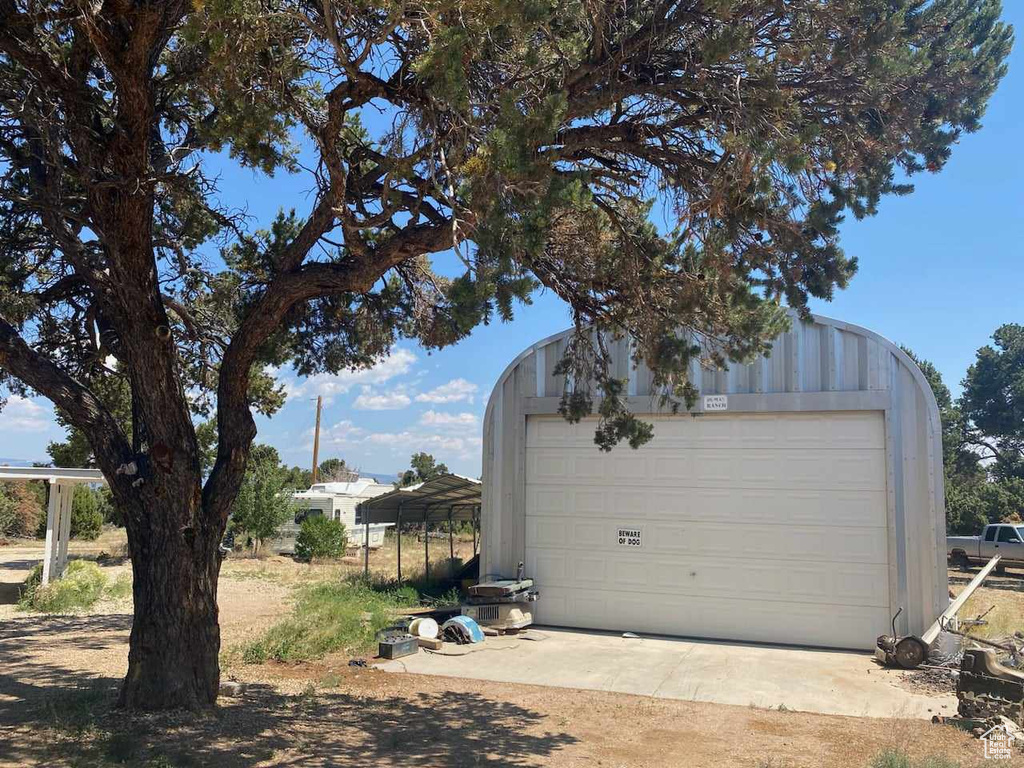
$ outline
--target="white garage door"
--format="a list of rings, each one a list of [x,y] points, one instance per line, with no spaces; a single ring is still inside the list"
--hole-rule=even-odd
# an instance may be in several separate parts
[[[637,452],[624,445],[604,454],[593,444],[594,420],[571,425],[559,416],[530,416],[527,425],[526,566],[540,587],[537,622],[551,625],[848,648],[871,648],[890,623],[884,434],[882,412],[798,414],[726,414],[654,418],[655,438]]]

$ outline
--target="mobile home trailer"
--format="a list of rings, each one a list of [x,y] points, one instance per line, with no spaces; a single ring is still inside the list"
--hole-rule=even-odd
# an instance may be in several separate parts
[[[295,504],[294,518],[278,528],[278,535],[271,543],[271,550],[278,553],[294,553],[295,542],[303,520],[311,516],[322,515],[344,524],[350,547],[362,547],[366,542],[366,528],[357,517],[357,505],[364,500],[392,491],[392,486],[378,483],[370,477],[350,482],[333,482],[314,484],[309,490],[292,493]],[[391,524],[370,524],[369,529],[369,545],[372,550],[383,545],[386,528]]]

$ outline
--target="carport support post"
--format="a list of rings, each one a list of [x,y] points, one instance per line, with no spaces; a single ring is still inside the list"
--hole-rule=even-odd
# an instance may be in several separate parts
[[[54,572],[56,568],[56,555],[58,550],[59,520],[58,516],[60,500],[59,486],[56,481],[51,480],[49,486],[47,520],[43,566],[42,584],[46,585],[56,576]]]
[[[364,575],[367,580],[369,580],[369,544],[370,540],[369,527],[369,516],[367,512],[363,511],[365,530],[365,538],[364,545],[365,543],[364,564]]]
[[[425,569],[425,581],[429,581],[430,576],[429,555],[428,517],[428,510],[424,509],[423,531],[424,535]]]
[[[471,525],[473,536],[473,555],[477,555],[477,531],[479,508],[474,506],[471,518]]]
[[[58,485],[61,489],[61,494],[58,516],[60,522],[56,556],[56,570],[54,575],[57,579],[62,576],[66,568],[68,559],[68,547],[70,536],[70,528],[73,506],[73,498],[76,485],[67,483]]]
[[[452,509],[450,505],[448,512],[448,525],[449,533],[450,557],[449,570],[453,572],[454,566],[454,549],[453,532]],[[453,573],[449,575],[454,575]]]
[[[400,503],[397,512],[397,521],[396,525],[397,535],[397,578],[399,585],[401,585],[402,579],[401,562],[402,552],[401,554],[402,542],[402,508]]]

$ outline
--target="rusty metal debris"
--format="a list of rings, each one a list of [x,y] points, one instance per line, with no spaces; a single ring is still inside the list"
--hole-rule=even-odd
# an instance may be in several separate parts
[[[876,642],[876,656],[887,666],[897,666],[907,669],[914,669],[928,658],[928,647],[921,639],[914,636],[899,636],[896,631],[896,622],[903,610],[901,606],[892,619],[892,634],[879,636]]]
[[[971,596],[995,568],[1000,560],[1000,555],[996,555],[986,564],[959,595],[951,601],[949,605],[929,628],[919,637],[911,635],[903,636],[897,635],[896,622],[903,610],[901,606],[892,619],[892,634],[878,636],[876,643],[876,658],[887,666],[896,666],[906,669],[914,669],[932,658],[936,653],[936,643],[941,632],[955,624],[957,614]],[[962,634],[958,631],[954,634]]]
[[[957,636],[965,638],[973,642],[1003,651],[1008,654],[1014,666],[1020,666],[1022,660],[1021,655],[1021,649],[1017,647],[1012,638],[1005,643],[1000,643],[974,636],[954,628],[948,624],[942,628],[944,631]]]
[[[1019,727],[1024,727],[1024,672],[1001,663],[992,649],[967,649],[964,654],[957,683],[958,713],[962,718],[980,720],[1005,716]]]

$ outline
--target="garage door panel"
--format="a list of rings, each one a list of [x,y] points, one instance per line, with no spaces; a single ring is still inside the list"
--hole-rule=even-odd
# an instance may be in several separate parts
[[[532,417],[528,420],[526,470],[526,564],[541,593],[536,612],[539,621],[561,625],[776,642],[795,642],[848,647],[870,647],[889,622],[889,595],[884,424],[881,413],[732,414],[656,419],[654,441],[636,451],[622,449],[600,454],[593,445],[593,420],[570,426],[561,418]],[[619,542],[619,527],[639,531],[640,546]]]
[[[609,584],[622,589],[632,589],[639,588],[648,589],[652,587],[653,578],[655,574],[649,563],[642,561],[631,562],[611,559],[607,561],[608,565]]]
[[[639,604],[631,592],[605,592],[599,597],[581,598],[575,591],[554,588],[546,591],[535,605],[537,622],[554,625],[618,631],[637,631],[646,633],[722,639],[741,639],[754,642],[785,643],[847,647],[872,647],[876,636],[887,631],[887,609],[861,606],[842,606],[830,611],[825,622],[817,605],[790,603],[759,604],[757,601],[665,596],[655,604]]]
[[[662,449],[633,451],[624,447],[607,454],[600,454],[592,444],[586,456],[567,455],[568,448],[540,448],[527,451],[527,472],[533,483],[555,485],[576,485],[582,482],[636,484],[642,485],[656,483],[661,487],[717,488],[726,485],[733,487],[782,489],[884,490],[884,452],[876,450],[836,451],[792,450],[778,451],[760,450],[730,451],[686,449],[684,454],[671,455]]]
[[[741,595],[745,598],[773,602],[786,601],[888,606],[887,566],[875,564],[848,564],[837,566],[831,563],[789,562],[758,560],[734,564],[707,557],[650,557],[631,561],[598,557],[569,550],[545,550],[528,554],[526,564],[543,594],[548,587],[578,588],[582,591],[620,590],[632,592],[637,600],[643,601],[655,596],[682,594],[709,597],[727,597]]]
[[[543,547],[564,548],[572,546],[571,536],[572,524],[568,519],[551,517],[539,517],[534,516],[526,518],[525,533],[525,543],[527,547]]]
[[[559,484],[566,482],[567,472],[567,462],[568,458],[563,450],[553,449],[539,449],[534,452],[528,452],[527,462],[529,475],[534,482],[549,482]]]
[[[884,528],[886,524],[886,496],[884,490],[855,492],[819,490],[797,491],[762,489],[660,489],[651,487],[586,491],[567,486],[555,487],[532,484],[527,487],[527,515],[566,518],[619,518],[626,509],[632,517],[640,517],[644,520],[675,520],[748,524],[763,523],[790,526],[819,525],[824,518],[839,527],[867,527]]]
[[[761,448],[779,449],[812,447],[821,450],[874,449],[884,441],[884,424],[881,419],[865,419],[863,412],[837,413],[743,414],[743,424],[732,414],[703,414],[698,417],[687,414],[671,417],[654,417],[657,428],[648,448],[669,450],[718,448],[746,450]],[[527,448],[559,447],[575,447],[593,449],[593,421],[585,420],[573,425],[553,419],[534,419],[535,428],[527,435]]]
[[[796,561],[849,562],[887,564],[887,531],[881,528],[851,528],[818,525],[795,528],[790,526],[659,520],[653,521],[637,516],[623,517],[624,510],[619,510],[620,518],[615,520],[578,520],[530,515],[526,521],[527,546],[539,548],[555,548],[585,552],[602,551],[610,555],[639,558],[655,555],[686,555],[729,558],[742,561],[757,559]],[[642,550],[626,554],[616,540],[618,528],[636,527],[642,529],[643,543]]]
[[[653,455],[650,460],[653,477],[674,478],[677,484],[687,481],[693,476],[692,458],[681,452],[673,455],[662,453]]]
[[[571,583],[612,584],[615,580],[608,578],[607,567],[606,559],[589,556],[576,555],[568,559]]]

